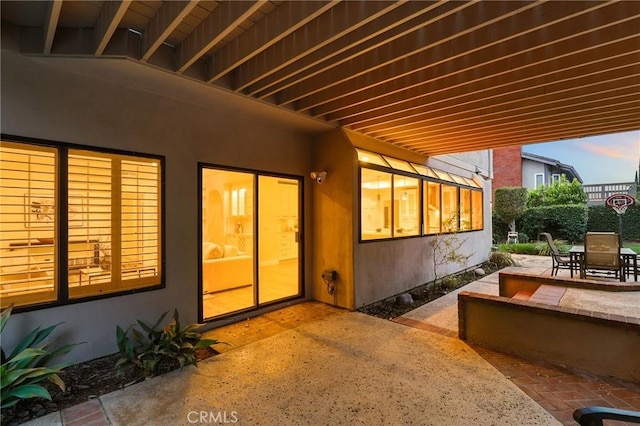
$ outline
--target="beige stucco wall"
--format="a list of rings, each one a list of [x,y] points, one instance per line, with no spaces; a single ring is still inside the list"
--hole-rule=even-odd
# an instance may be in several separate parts
[[[352,213],[356,204],[353,195],[354,181],[355,177],[353,167],[356,161],[355,153],[341,131],[335,130],[317,138],[314,148],[314,171],[327,171],[327,178],[321,185],[310,180],[313,191],[312,201],[313,221],[313,247],[311,251],[314,265],[312,274],[313,298],[334,305],[350,309],[354,309],[353,250],[354,221]],[[321,275],[324,270],[336,270],[338,277],[334,294],[329,294]]]
[[[326,182],[314,188],[313,205],[314,217],[313,234],[314,238],[313,261],[314,266],[313,279],[314,298],[346,308],[354,309],[403,292],[434,280],[433,247],[428,243],[437,237],[420,237],[381,241],[359,242],[358,162],[354,147],[424,164],[431,160],[416,153],[346,130],[341,129],[325,134],[315,145],[314,163],[318,170],[325,170],[329,173]],[[470,256],[465,265],[451,264],[438,266],[439,277],[479,264],[487,260],[490,252],[491,239],[490,188],[489,182],[479,178],[480,183],[484,184],[484,204],[485,230],[468,232],[442,238],[457,238],[462,245],[460,252]],[[453,158],[437,162],[439,168],[471,178],[476,166],[466,161],[478,161],[481,167],[488,167],[488,155],[486,151],[481,153],[460,154]],[[339,278],[337,296],[328,295],[320,274],[325,269],[337,269]]]
[[[178,308],[184,322],[197,321],[198,281],[198,162],[202,162],[305,177],[305,224],[311,224],[310,193],[308,174],[313,164],[311,134],[328,130],[328,126],[320,126],[310,121],[202,84],[175,77],[158,70],[121,59],[98,60],[27,57],[3,49],[1,67],[1,129],[7,134],[160,155],[165,156],[166,288],[158,290],[14,314],[3,336],[3,346],[11,346],[18,336],[36,326],[64,322],[58,333],[70,342],[87,342],[70,353],[71,361],[80,361],[115,352],[115,325],[129,326],[137,319],[155,322],[160,313]],[[307,255],[305,285],[309,284],[312,268],[311,259]],[[305,238],[305,249],[310,252],[312,238]],[[307,297],[312,293],[309,286],[306,291]],[[103,61],[98,68],[95,61]]]
[[[629,322],[623,317],[618,320],[604,319],[589,311],[563,311],[562,308],[526,302],[512,303],[509,298],[466,293],[461,293],[459,300],[460,337],[471,343],[495,350],[533,359],[539,359],[558,365],[568,365],[593,372],[597,374],[608,375],[640,383],[640,357],[632,355],[640,353],[640,328],[637,323]]]

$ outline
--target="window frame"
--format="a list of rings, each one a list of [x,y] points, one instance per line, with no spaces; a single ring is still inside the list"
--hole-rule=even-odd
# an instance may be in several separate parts
[[[356,148],[358,169],[358,196],[358,243],[365,243],[412,238],[417,238],[442,234],[474,232],[484,230],[485,223],[484,212],[484,189],[479,185],[469,179],[458,176],[457,180],[453,176],[457,175],[434,169],[433,176],[420,173],[419,168],[423,167],[429,171],[433,169],[427,167],[410,163],[419,173],[411,173],[391,167],[386,167],[370,161],[363,161],[360,157],[362,150]],[[368,169],[391,174],[392,188],[391,198],[394,199],[393,184],[395,177],[399,175],[417,179],[420,189],[418,211],[420,232],[413,234],[398,235],[393,231],[391,235],[378,238],[363,238],[362,202],[363,192],[362,169]],[[456,188],[456,206],[458,219],[456,229],[449,231],[445,230],[442,224],[442,210],[443,206],[442,193],[444,185]],[[440,225],[438,233],[428,232],[425,208],[428,197],[424,190],[429,187],[428,183],[438,184],[438,192]],[[460,225],[460,195],[461,189],[470,190],[470,212],[469,216],[471,225],[468,229],[462,229]],[[474,208],[474,193],[481,193],[479,210]],[[477,210],[481,212],[480,220],[476,222],[480,224],[479,228],[474,228],[474,214]],[[392,211],[392,224],[396,212]],[[379,155],[379,154],[367,152],[367,154]],[[469,182],[473,182],[472,186]]]
[[[545,185],[545,174],[543,173],[534,173],[534,189],[538,189],[540,187]],[[538,176],[542,177],[541,178],[541,182],[539,185],[537,181]]]
[[[55,173],[56,184],[55,189],[55,203],[61,207],[57,210],[53,229],[54,241],[53,254],[55,267],[54,276],[55,300],[41,301],[36,301],[26,304],[14,304],[14,312],[24,312],[114,297],[162,289],[166,287],[165,203],[165,157],[161,155],[99,147],[0,133],[1,141],[13,144],[22,144],[27,150],[29,146],[54,150],[57,158]],[[124,157],[134,161],[138,158],[156,161],[159,167],[158,178],[158,202],[156,219],[158,223],[158,280],[152,284],[148,284],[138,287],[112,288],[108,291],[97,294],[75,295],[70,295],[70,281],[69,254],[70,250],[69,231],[69,209],[68,204],[71,190],[69,188],[69,151],[80,151]],[[112,201],[120,204],[123,198],[117,198]]]

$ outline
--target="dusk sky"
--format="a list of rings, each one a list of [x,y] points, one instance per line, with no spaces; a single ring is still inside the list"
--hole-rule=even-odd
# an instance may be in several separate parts
[[[527,145],[523,145],[523,151],[555,159],[563,163],[573,166],[586,184],[628,182],[633,181],[640,161],[640,131],[635,131],[609,135],[589,137],[552,142]]]

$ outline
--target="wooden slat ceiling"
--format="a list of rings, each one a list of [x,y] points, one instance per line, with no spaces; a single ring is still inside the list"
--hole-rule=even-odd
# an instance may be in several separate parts
[[[42,55],[123,56],[174,72],[177,77],[196,79],[253,98],[428,155],[556,140],[640,129],[640,1],[196,1],[128,1],[1,1],[3,25],[20,26],[22,52]]]

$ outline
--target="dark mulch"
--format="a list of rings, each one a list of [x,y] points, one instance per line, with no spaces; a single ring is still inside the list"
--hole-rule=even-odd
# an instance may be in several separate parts
[[[140,370],[131,368],[122,373],[115,369],[115,364],[119,357],[118,353],[81,363],[68,367],[59,375],[65,384],[66,389],[63,393],[58,387],[48,383],[44,384],[52,396],[52,402],[41,398],[35,398],[21,401],[13,407],[1,410],[1,425],[15,425],[23,423],[35,418],[79,404],[116,390],[121,389],[144,380]],[[219,353],[210,347],[196,350],[196,359],[203,360]],[[168,366],[160,373],[165,373],[176,368],[175,366]]]
[[[385,319],[392,319],[400,316],[416,308],[441,297],[463,286],[480,278],[474,271],[470,271],[460,274],[446,277],[436,284],[432,283],[425,284],[407,291],[412,297],[414,303],[400,303],[397,296],[390,297],[359,309],[359,311],[369,315]],[[486,275],[501,269],[506,266],[488,262],[481,266]]]

